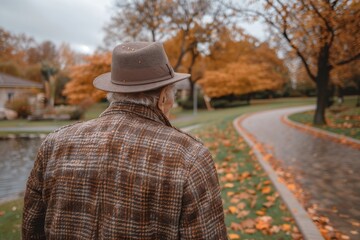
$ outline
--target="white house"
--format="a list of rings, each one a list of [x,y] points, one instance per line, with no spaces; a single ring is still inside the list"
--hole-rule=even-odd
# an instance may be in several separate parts
[[[23,79],[3,73],[0,73],[0,109],[4,107],[6,102],[17,96],[29,96],[27,95],[33,91],[31,90],[37,89],[41,89],[43,88],[43,84]]]

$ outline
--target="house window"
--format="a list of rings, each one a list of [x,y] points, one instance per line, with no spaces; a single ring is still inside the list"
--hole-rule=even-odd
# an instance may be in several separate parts
[[[14,97],[14,93],[12,92],[8,92],[8,101],[11,101],[13,98]]]

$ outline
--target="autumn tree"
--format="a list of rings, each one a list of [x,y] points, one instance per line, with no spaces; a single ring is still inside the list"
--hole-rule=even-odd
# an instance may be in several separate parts
[[[153,41],[160,41],[166,32],[166,26],[168,25],[169,21],[164,13],[169,5],[167,0],[155,0],[151,1],[139,0],[118,0],[115,4],[115,14],[112,16],[110,21],[104,28],[106,35],[104,40],[106,45],[112,45],[121,41],[129,41],[149,39],[149,38]]]
[[[326,124],[325,111],[329,95],[329,88],[331,71],[338,66],[345,65],[360,58],[360,29],[358,23],[360,16],[360,1],[345,0],[341,1],[335,0],[268,0],[261,0],[257,1],[249,1],[248,7],[224,3],[237,13],[253,18],[262,18],[286,44],[290,50],[294,51],[301,61],[310,79],[315,82],[317,90],[317,105],[314,120],[314,124]]]
[[[0,71],[6,73],[10,74],[15,76],[24,77],[25,72],[28,65],[28,56],[27,51],[31,48],[36,46],[34,39],[29,37],[24,34],[13,34],[9,32],[2,28],[0,28]]]
[[[210,48],[211,52],[207,57],[207,61],[205,75],[199,82],[207,96],[214,98],[231,95],[241,95],[268,90],[277,90],[282,88],[288,79],[287,69],[282,60],[278,58],[275,50],[271,48],[267,43],[260,43],[254,38],[250,36],[244,35],[242,40],[237,41],[232,38],[228,31],[221,39]]]
[[[111,52],[100,54],[95,54],[84,58],[84,62],[85,63],[73,66],[70,70],[70,75],[71,81],[67,83],[63,92],[67,99],[70,104],[79,104],[85,101],[98,101],[105,97],[105,92],[98,90],[94,88],[92,83],[95,78],[99,75],[111,71]]]

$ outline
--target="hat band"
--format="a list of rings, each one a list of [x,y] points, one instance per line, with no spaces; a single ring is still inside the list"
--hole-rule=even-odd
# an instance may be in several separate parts
[[[127,86],[132,86],[149,84],[163,81],[171,79],[175,76],[173,71],[171,67],[170,68],[167,63],[165,67],[152,68],[134,69],[126,69],[122,68],[121,71],[111,72],[111,81],[113,84]],[[122,76],[127,76],[127,78],[122,78]]]

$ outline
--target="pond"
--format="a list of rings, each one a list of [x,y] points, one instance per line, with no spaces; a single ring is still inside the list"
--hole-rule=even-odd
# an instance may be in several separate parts
[[[23,193],[25,188],[27,179],[33,166],[37,151],[41,143],[44,139],[37,138],[33,139],[12,139],[0,140],[0,202],[4,200],[13,198],[18,196]]]

